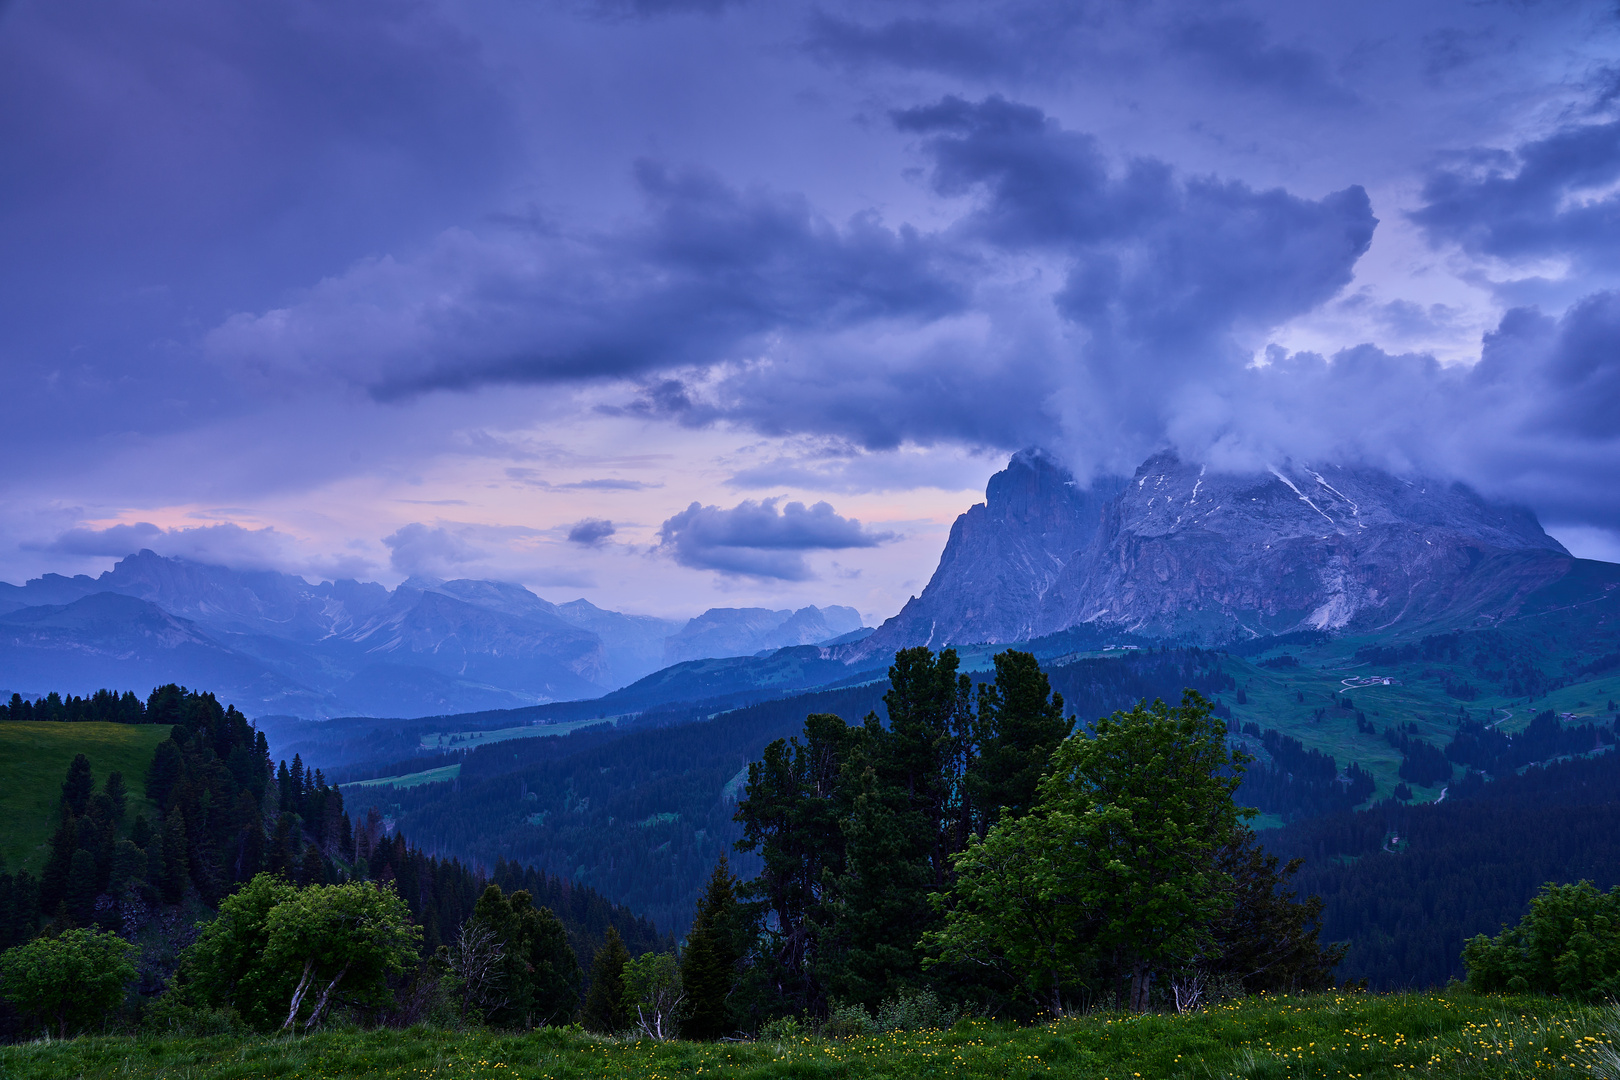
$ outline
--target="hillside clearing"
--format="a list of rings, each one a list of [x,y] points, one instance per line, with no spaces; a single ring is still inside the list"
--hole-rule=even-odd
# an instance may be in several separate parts
[[[60,723],[48,722],[8,722],[0,725],[0,819],[5,821],[0,847],[6,870],[26,869],[37,874],[44,865],[49,838],[56,825],[61,784],[75,755],[83,752],[90,761],[98,789],[111,771],[120,771],[130,793],[126,824],[140,812],[155,820],[156,810],[144,797],[144,779],[156,746],[170,735],[170,726],[105,723]]]

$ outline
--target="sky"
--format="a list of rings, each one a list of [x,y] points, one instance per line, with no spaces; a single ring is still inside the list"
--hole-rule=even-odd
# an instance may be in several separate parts
[[[847,604],[880,621],[926,584],[953,522],[1015,449],[1044,446],[1082,477],[1126,473],[1163,448],[1234,470],[1287,460],[1356,463],[1467,482],[1492,498],[1528,505],[1575,554],[1620,561],[1620,11],[1614,4],[1471,0],[1321,2],[618,0],[260,0],[13,0],[0,4],[0,394],[7,404],[0,486],[0,579],[99,571],[138,548],[228,565],[396,583],[411,575],[517,580],[547,598],[676,617],[716,606]]]

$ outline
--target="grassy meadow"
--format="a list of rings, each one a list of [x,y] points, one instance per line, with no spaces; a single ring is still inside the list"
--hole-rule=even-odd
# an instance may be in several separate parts
[[[155,819],[156,810],[144,797],[144,779],[156,745],[169,736],[170,726],[101,723],[8,722],[0,724],[0,822],[0,851],[6,871],[25,869],[37,874],[45,864],[51,832],[56,828],[61,785],[76,753],[83,753],[89,758],[98,791],[110,772],[119,770],[129,791],[126,824],[139,812]]]
[[[1345,643],[1334,642],[1335,650],[1280,650],[1300,656],[1300,668],[1267,668],[1237,656],[1227,657],[1222,666],[1246,692],[1246,702],[1238,705],[1232,692],[1218,695],[1231,708],[1236,726],[1249,721],[1299,739],[1305,747],[1332,755],[1342,767],[1354,762],[1372,774],[1378,784],[1372,802],[1390,797],[1398,783],[1401,754],[1381,736],[1385,727],[1417,723],[1416,736],[1444,749],[1455,733],[1459,706],[1479,721],[1491,709],[1512,715],[1500,721],[1500,730],[1510,734],[1524,730],[1536,713],[1547,709],[1574,717],[1564,723],[1608,723],[1607,702],[1620,698],[1620,674],[1585,680],[1528,702],[1502,697],[1459,664],[1412,662],[1379,669],[1344,657]],[[1442,684],[1445,676],[1478,684],[1478,698],[1464,702],[1447,695]],[[1336,694],[1349,698],[1377,732],[1358,732],[1353,711],[1338,708]],[[1415,803],[1439,799],[1445,783],[1427,787],[1412,785]],[[1346,687],[1345,678],[1390,676],[1392,685]]]
[[[967,1019],[944,1031],[897,1032],[842,1041],[809,1036],[711,1044],[603,1038],[564,1028],[519,1035],[425,1028],[371,1031],[336,1029],[301,1037],[90,1037],[64,1042],[39,1042],[0,1047],[0,1075],[10,1080],[76,1080],[81,1077],[240,1080],[259,1077],[430,1080],[550,1080],[632,1077],[661,1080],[685,1077],[766,1078],[1038,1077],[1132,1080],[1159,1078],[1274,1080],[1315,1077],[1356,1080],[1423,1075],[1458,1077],[1619,1077],[1620,1015],[1613,1007],[1579,1007],[1548,999],[1481,997],[1455,989],[1444,993],[1377,996],[1363,994],[1240,1000],[1185,1016],[1096,1014],[1030,1027]]]

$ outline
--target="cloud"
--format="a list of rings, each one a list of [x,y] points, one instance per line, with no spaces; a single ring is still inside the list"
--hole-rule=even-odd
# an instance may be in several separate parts
[[[729,7],[742,5],[747,0],[593,0],[599,12],[612,17],[647,19],[669,16],[696,14],[715,16]]]
[[[1579,270],[1612,272],[1620,269],[1620,123],[1616,122],[1565,127],[1510,151],[1478,149],[1463,154],[1446,167],[1433,170],[1424,181],[1421,206],[1409,214],[1435,244],[1454,244],[1472,254],[1509,260],[1570,259]]]
[[[402,527],[381,541],[390,549],[390,564],[393,570],[403,574],[430,577],[455,577],[462,568],[485,561],[491,555],[488,550],[443,527],[433,527],[413,522]]]
[[[949,455],[899,452],[864,453],[852,447],[841,450],[779,455],[763,463],[736,471],[724,482],[730,487],[747,490],[793,487],[815,491],[868,492],[905,491],[931,487],[947,491],[982,491],[989,459],[979,459],[970,463]]]
[[[961,22],[933,17],[905,17],[872,26],[819,11],[812,12],[805,47],[816,59],[846,67],[861,67],[875,63],[975,77],[1007,72],[1027,63],[1027,57],[993,27],[974,22]]]
[[[1546,520],[1620,529],[1620,507],[1613,498],[1612,479],[1620,462],[1620,292],[1592,294],[1556,318],[1531,307],[1509,310],[1485,339],[1478,364],[1446,366],[1423,354],[1394,355],[1366,344],[1328,356],[1273,349],[1269,363],[1177,396],[1177,408],[1167,419],[1167,442],[1215,464],[1252,469],[1288,457],[1309,461],[1366,462],[1396,471],[1461,478],[1492,496],[1534,506]]]
[[[1314,200],[1209,176],[1183,176],[1165,162],[1143,157],[1114,165],[1091,135],[1066,130],[1040,109],[994,96],[976,102],[951,96],[894,114],[896,128],[917,138],[934,192],[963,202],[963,213],[938,239],[982,267],[970,313],[939,318],[923,327],[788,343],[752,364],[652,383],[634,407],[688,423],[737,420],[768,434],[812,433],[839,436],[871,451],[948,441],[1004,449],[1062,442],[1094,464],[1106,458],[1113,468],[1132,466],[1164,441],[1176,393],[1230,380],[1253,356],[1247,341],[1324,304],[1347,284],[1377,225],[1366,192],[1355,186]]]
[[[91,557],[122,557],[147,549],[165,556],[236,568],[253,569],[280,568],[291,556],[291,538],[270,527],[247,529],[233,523],[185,528],[165,529],[146,521],[100,528],[76,528],[61,534],[39,549],[55,554]]]
[[[603,519],[583,519],[572,526],[567,536],[569,542],[586,546],[598,546],[616,533],[613,522]]]
[[[525,467],[509,467],[504,471],[508,477],[530,486],[550,491],[582,490],[593,491],[640,491],[661,488],[664,484],[618,478],[594,478],[571,482],[555,483],[543,479],[536,469]]]
[[[715,570],[727,574],[796,581],[807,580],[813,576],[802,554],[807,551],[874,547],[893,538],[892,534],[866,530],[857,519],[840,517],[826,501],[807,507],[801,502],[789,502],[778,512],[776,498],[759,501],[745,500],[729,510],[693,502],[687,509],[665,521],[660,529],[660,546],[680,564],[691,568]]]
[[[1245,15],[1190,20],[1170,32],[1172,48],[1202,65],[1210,73],[1232,85],[1265,93],[1290,104],[1341,106],[1355,102],[1355,95],[1334,78],[1323,55],[1310,49],[1272,43],[1264,23]]]
[[[993,96],[977,103],[954,97],[894,114],[898,129],[924,136],[923,148],[933,163],[931,182],[941,195],[976,195],[979,203],[961,225],[967,232],[1009,251],[1054,251],[1074,259],[1055,301],[1066,316],[1103,336],[1158,349],[1198,344],[1241,325],[1271,325],[1316,307],[1347,284],[1377,225],[1365,191],[1357,185],[1315,200],[1210,177],[1182,178],[1166,163],[1140,157],[1114,173],[1093,136],[1065,131],[1039,109]]]

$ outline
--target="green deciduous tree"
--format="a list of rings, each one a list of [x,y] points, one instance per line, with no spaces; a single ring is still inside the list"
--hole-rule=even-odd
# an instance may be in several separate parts
[[[391,885],[378,886],[368,882],[354,882],[340,885],[306,887],[269,910],[265,962],[274,970],[297,972],[282,1030],[312,1029],[325,1017],[340,984],[346,1001],[361,1005],[382,1005],[389,1000],[386,977],[403,971],[415,961],[421,931],[411,920],[408,908]]]
[[[675,1037],[685,1001],[680,968],[673,953],[646,953],[627,962],[623,969],[624,1001],[626,1011],[636,1025],[645,1035],[658,1040],[666,1040]]]
[[[1481,992],[1528,992],[1558,994],[1578,1000],[1620,997],[1620,886],[1604,894],[1586,880],[1572,885],[1546,884],[1529,905],[1529,911],[1515,927],[1505,927],[1495,939],[1480,934],[1466,943],[1463,953],[1469,987]]]
[[[217,918],[202,925],[198,939],[182,953],[179,980],[174,991],[213,1008],[233,1007],[252,1027],[265,1031],[280,1023],[298,977],[290,966],[270,964],[266,954],[270,935],[269,922],[271,910],[295,897],[297,890],[280,877],[261,873],[221,903]]]
[[[589,1030],[605,1034],[612,1034],[628,1029],[631,1022],[626,1006],[623,973],[630,956],[616,928],[609,925],[602,945],[596,951],[592,962],[589,986],[581,1014],[581,1024]]]
[[[0,954],[0,992],[27,1016],[53,1030],[61,1039],[90,1027],[116,1009],[128,984],[137,976],[132,960],[137,949],[114,934],[75,928],[54,937],[39,938]]]
[[[1232,878],[1220,865],[1219,853],[1237,838],[1242,814],[1230,798],[1239,781],[1223,728],[1201,696],[1189,691],[1176,709],[1157,702],[1097,721],[1093,731],[1068,738],[1057,749],[1031,815],[999,824],[957,858],[958,879],[943,929],[931,937],[946,958],[997,966],[1020,977],[1027,990],[1047,1007],[1061,1008],[1064,990],[1109,991],[1125,981],[1124,1001],[1134,1010],[1146,1009],[1152,976],[1199,963],[1219,950],[1213,928],[1232,903]]]

